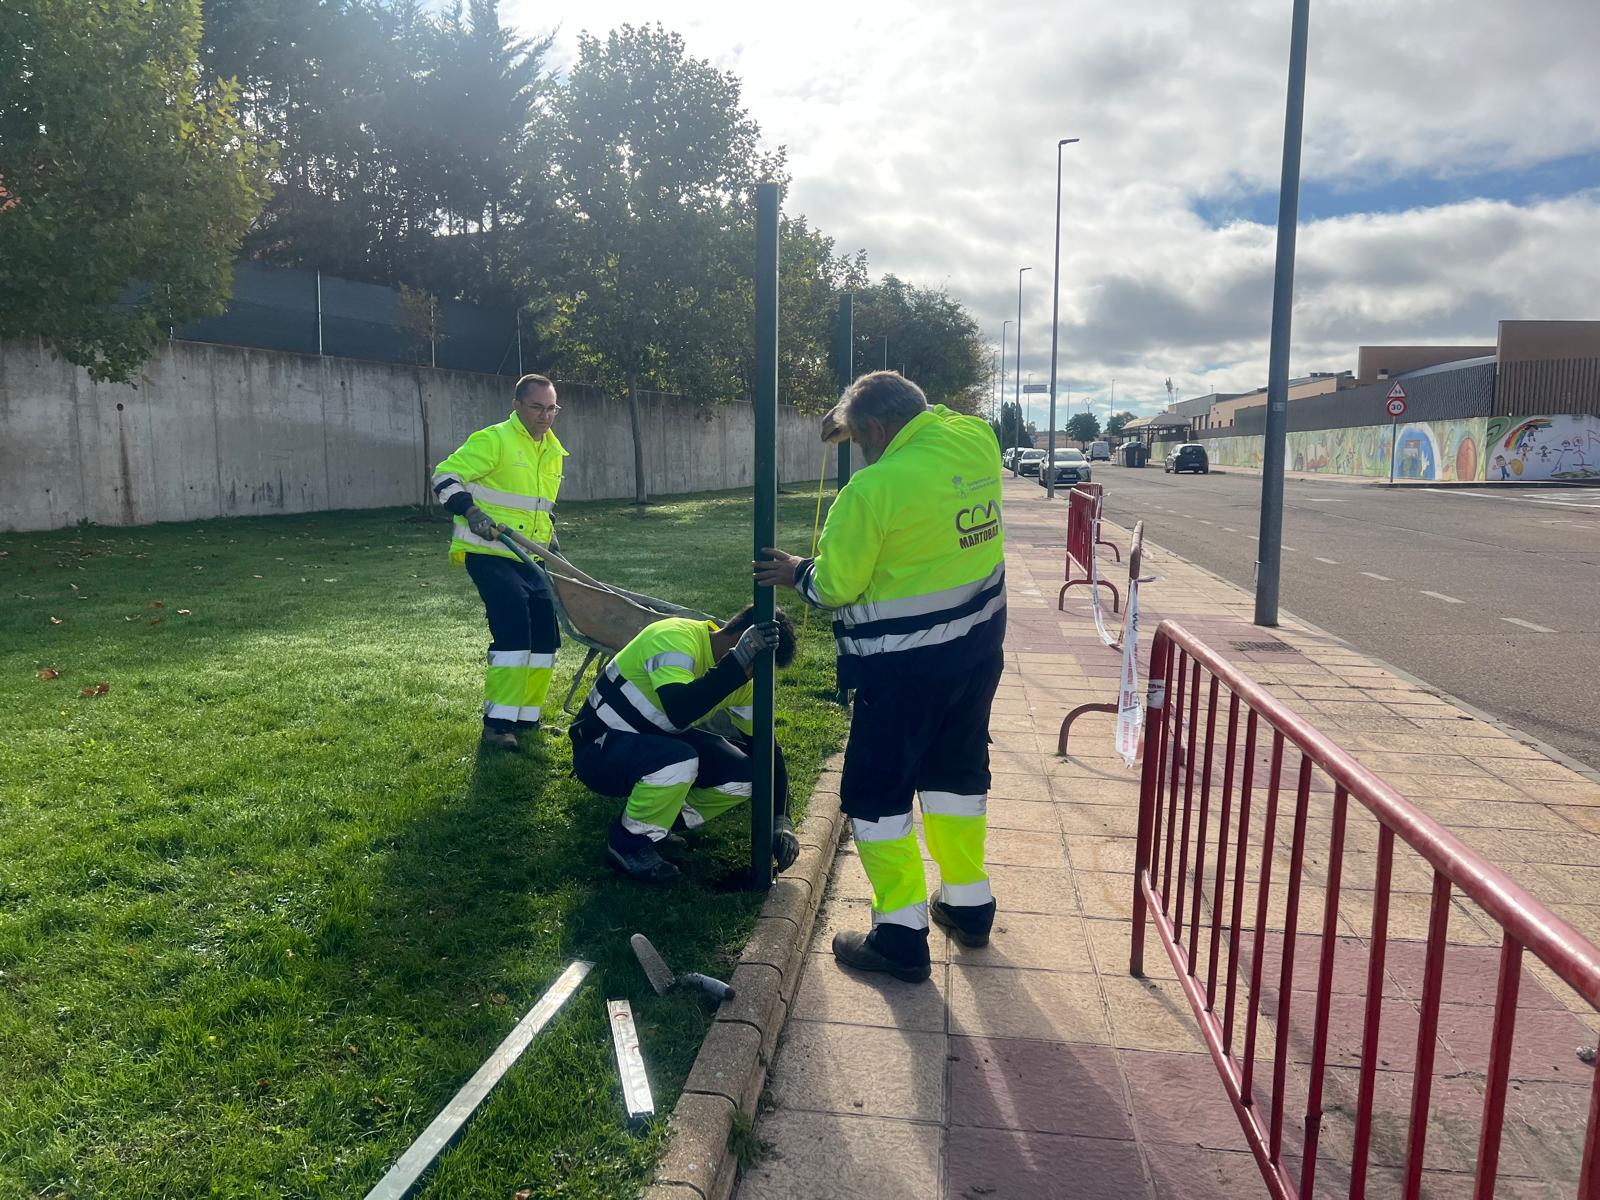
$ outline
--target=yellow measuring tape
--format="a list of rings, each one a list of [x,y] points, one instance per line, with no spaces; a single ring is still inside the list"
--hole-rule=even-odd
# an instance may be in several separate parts
[[[816,557],[820,527],[820,516],[826,480],[826,470],[829,452],[833,447],[825,442],[822,461],[819,471],[819,482],[811,548],[811,557]],[[802,631],[808,627],[809,615],[811,606],[802,602],[803,607],[802,622]]]

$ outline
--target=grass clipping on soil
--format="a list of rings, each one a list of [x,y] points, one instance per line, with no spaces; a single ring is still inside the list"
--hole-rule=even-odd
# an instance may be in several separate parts
[[[9,724],[0,752],[0,821],[7,843],[0,879],[0,1195],[116,1196],[121,1200],[199,1195],[354,1196],[369,1188],[573,957],[593,959],[596,973],[497,1090],[420,1195],[632,1196],[649,1176],[666,1124],[630,1134],[614,1076],[604,999],[630,999],[663,1115],[670,1111],[710,1018],[694,993],[655,996],[631,955],[627,935],[642,931],[682,968],[726,975],[753,923],[759,898],[714,886],[747,862],[748,818],[742,811],[711,825],[678,887],[649,891],[604,870],[601,839],[617,803],[592,796],[570,776],[567,740],[549,736],[520,756],[479,757],[477,746],[486,628],[471,582],[446,560],[447,522],[403,509],[0,536],[0,690]],[[749,499],[741,494],[689,498],[644,509],[625,504],[562,505],[563,550],[599,579],[712,612],[731,612],[749,600]],[[800,802],[843,739],[826,625],[814,624],[779,687],[779,730]],[[780,499],[780,542],[800,550],[810,543],[811,498]],[[583,651],[568,643],[558,657],[552,709],[564,694]]]

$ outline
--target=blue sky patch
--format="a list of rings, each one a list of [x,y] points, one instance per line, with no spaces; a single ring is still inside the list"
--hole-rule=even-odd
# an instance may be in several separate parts
[[[1600,188],[1600,152],[1556,158],[1524,169],[1469,173],[1446,177],[1418,174],[1391,178],[1375,182],[1306,178],[1301,182],[1300,215],[1301,223],[1359,213],[1388,213],[1441,206],[1480,198],[1507,201],[1520,205]],[[1275,189],[1200,197],[1191,203],[1192,210],[1213,228],[1241,220],[1267,225],[1276,224],[1278,195]]]

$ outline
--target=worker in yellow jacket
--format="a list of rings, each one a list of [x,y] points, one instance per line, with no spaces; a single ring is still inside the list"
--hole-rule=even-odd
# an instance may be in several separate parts
[[[544,375],[528,374],[517,380],[513,411],[506,420],[473,433],[462,446],[439,464],[432,480],[434,495],[454,517],[450,555],[452,562],[464,566],[483,600],[490,631],[483,709],[483,744],[516,752],[519,732],[538,729],[550,686],[559,634],[553,597],[544,574],[524,564],[498,538],[503,527],[555,548],[553,514],[568,454],[552,430],[559,408],[555,385]]]
[[[989,717],[1001,673],[1006,611],[999,446],[987,422],[928,404],[920,389],[897,373],[880,371],[857,378],[829,418],[860,447],[867,463],[841,490],[828,514],[816,557],[808,560],[771,549],[753,568],[761,584],[792,586],[808,604],[832,610],[841,686],[857,689],[839,794],[873,891],[871,931],[836,934],[833,954],[847,966],[920,982],[930,976],[929,915],[967,947],[987,944],[996,911],[985,863]],[[920,797],[928,852],[940,868],[942,887],[929,899],[912,817],[913,793]]]
[[[780,609],[771,621],[757,622],[751,605],[724,623],[671,617],[649,624],[623,648],[599,674],[581,713],[569,729],[574,775],[595,792],[627,802],[607,833],[607,861],[615,870],[646,883],[672,883],[680,877],[679,869],[661,855],[659,847],[683,843],[678,831],[692,830],[752,798],[754,771],[752,758],[753,687],[750,681],[756,657],[770,649],[779,668],[788,667],[796,651],[793,625]],[[792,864],[800,850],[788,810],[787,773],[781,749],[774,745],[774,854],[780,871]],[[730,740],[700,725],[725,712],[735,734]]]

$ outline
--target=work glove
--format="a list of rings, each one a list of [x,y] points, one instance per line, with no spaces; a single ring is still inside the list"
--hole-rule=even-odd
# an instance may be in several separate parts
[[[466,510],[465,517],[470,531],[475,535],[485,540],[493,541],[497,539],[500,531],[499,527],[487,513],[474,505]]]
[[[792,866],[799,856],[800,846],[791,821],[786,815],[777,818],[773,842],[773,853],[778,871],[782,872]]]
[[[556,553],[560,553],[561,549],[558,536],[552,531],[548,544],[549,548]]]
[[[742,633],[732,652],[734,658],[742,668],[748,671],[756,658],[761,652],[777,647],[779,640],[779,624],[774,620],[753,624]]]

